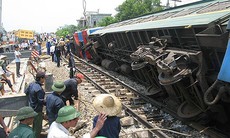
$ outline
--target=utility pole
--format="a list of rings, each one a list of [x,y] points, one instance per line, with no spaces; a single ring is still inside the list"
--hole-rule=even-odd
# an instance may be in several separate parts
[[[82,0],[83,6],[83,13],[85,21],[84,20],[83,27],[87,26],[87,22],[86,11],[86,0]]]
[[[0,0],[0,27],[2,27],[2,0]]]
[[[176,2],[182,2],[182,0],[172,0],[170,1],[174,1],[174,7],[176,7]],[[169,0],[167,0],[166,7],[166,8],[170,8],[170,4]]]
[[[170,5],[169,0],[167,0],[166,8],[168,8],[166,9],[170,8]]]
[[[176,2],[183,2],[180,0],[172,0],[170,1],[174,1],[174,7],[176,7]]]

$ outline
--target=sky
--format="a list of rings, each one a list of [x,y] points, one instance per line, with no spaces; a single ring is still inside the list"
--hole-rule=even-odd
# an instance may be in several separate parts
[[[37,32],[54,32],[61,26],[73,24],[73,25],[77,25],[77,19],[83,18],[83,7],[82,0],[2,0],[2,24],[6,31],[18,30],[19,29],[33,30]],[[116,13],[115,8],[122,4],[126,0],[86,0],[86,11],[97,11],[99,8],[99,13],[109,13],[114,16]],[[177,6],[178,5],[196,1],[198,0],[182,0],[182,2],[177,2]],[[167,0],[161,0],[163,6],[165,5]],[[171,1],[171,5],[175,4]]]

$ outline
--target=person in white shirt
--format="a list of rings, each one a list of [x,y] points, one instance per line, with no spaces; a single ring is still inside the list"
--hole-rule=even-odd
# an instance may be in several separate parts
[[[29,48],[29,47],[28,43],[25,41],[24,43],[24,47],[22,48],[27,49]]]
[[[20,49],[23,50],[28,49],[28,43],[25,41],[24,40],[21,44],[21,45]]]
[[[52,58],[52,62],[54,62],[54,56],[55,48],[55,44],[51,44],[53,45],[50,47],[50,53]]]
[[[16,67],[16,71],[17,77],[21,77],[22,75],[20,73],[20,61],[21,53],[19,51],[19,47],[17,44],[15,47],[15,53],[14,51],[15,59]]]
[[[58,112],[58,116],[56,120],[56,121],[53,122],[50,127],[47,138],[75,138],[73,135],[72,137],[68,130],[71,127],[75,127],[79,119],[80,113],[72,106],[63,106]],[[95,128],[88,134],[84,135],[84,138],[94,138],[98,132],[103,126],[106,119],[106,114],[100,114]]]

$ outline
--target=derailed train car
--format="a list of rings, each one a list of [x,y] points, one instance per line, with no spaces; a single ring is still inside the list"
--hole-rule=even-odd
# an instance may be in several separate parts
[[[218,76],[226,50],[229,35],[227,27],[230,16],[230,0],[206,0],[169,9],[163,11],[113,24],[91,34],[90,38],[98,42],[96,49],[97,54],[94,58],[101,59],[100,65],[107,69],[119,72],[143,84],[147,89],[146,95],[150,95],[156,100],[162,103],[162,107],[166,108],[176,114],[179,118],[192,120],[201,121],[205,124],[215,124],[216,127],[220,128],[223,126],[228,130],[230,118],[230,110],[229,81],[223,81]],[[213,82],[220,79],[217,83]]]
[[[93,54],[96,52],[90,53],[90,50],[92,46],[90,42],[92,42],[90,41],[88,36],[94,32],[103,28],[104,27],[97,27],[95,28],[91,28],[80,31],[74,33],[73,36],[75,44],[71,49],[72,49],[71,51],[76,55],[79,57],[86,59],[92,59],[91,53],[92,54]]]

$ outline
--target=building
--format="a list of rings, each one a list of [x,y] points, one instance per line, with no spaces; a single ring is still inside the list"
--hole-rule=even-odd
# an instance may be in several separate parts
[[[87,27],[85,26],[90,27],[95,27],[98,23],[99,22],[104,18],[107,17],[111,16],[113,14],[103,14],[99,13],[99,9],[97,12],[88,11],[87,10],[86,15],[85,17],[81,17],[81,18],[77,20],[79,28],[80,27]]]

